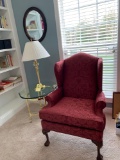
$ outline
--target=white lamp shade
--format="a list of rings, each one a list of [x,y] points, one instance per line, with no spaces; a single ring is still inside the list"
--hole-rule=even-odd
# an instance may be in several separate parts
[[[41,44],[39,41],[29,41],[31,42],[27,42],[25,45],[24,51],[23,54],[22,61],[28,61],[40,59],[45,58],[51,56],[49,54]]]

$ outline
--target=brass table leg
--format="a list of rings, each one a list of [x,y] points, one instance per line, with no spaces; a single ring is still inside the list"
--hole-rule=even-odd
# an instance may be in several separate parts
[[[26,102],[29,115],[30,119],[31,124],[32,122],[32,114],[31,113],[29,103],[27,98]]]
[[[35,116],[39,114],[37,113],[32,113],[30,109],[29,100],[30,99],[26,99],[26,102],[29,116],[30,120],[30,123],[32,123],[32,116]],[[39,99],[37,100],[40,100],[40,108],[41,110],[43,106],[41,102],[42,99],[44,100],[44,107],[46,105],[46,101],[44,96],[43,98]]]
[[[40,108],[41,110],[42,106],[41,100],[44,98],[39,98],[41,99],[38,99],[40,103]]]

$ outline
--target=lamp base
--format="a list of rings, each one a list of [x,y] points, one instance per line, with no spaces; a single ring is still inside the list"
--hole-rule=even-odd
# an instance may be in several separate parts
[[[41,83],[39,84],[37,84],[35,90],[36,92],[40,92],[41,90],[42,89],[46,87],[46,86]]]

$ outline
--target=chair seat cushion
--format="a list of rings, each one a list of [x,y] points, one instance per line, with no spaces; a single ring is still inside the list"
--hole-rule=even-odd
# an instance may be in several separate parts
[[[99,131],[103,131],[105,126],[104,115],[101,114],[101,116],[96,115],[94,109],[95,105],[95,101],[94,100],[86,99],[80,99],[68,97],[64,97],[55,105],[51,107],[47,106],[43,108],[40,112],[40,118],[47,121],[62,124],[71,125],[73,126],[85,128],[98,130]]]

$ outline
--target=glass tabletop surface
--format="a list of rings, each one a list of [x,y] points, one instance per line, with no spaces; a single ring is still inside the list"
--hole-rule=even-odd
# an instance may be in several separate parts
[[[19,91],[19,96],[23,99],[33,99],[42,98],[46,96],[54,90],[56,90],[52,87],[54,86],[47,86],[44,88],[40,90],[42,91],[35,91],[35,88],[25,89],[23,89],[20,93]]]

